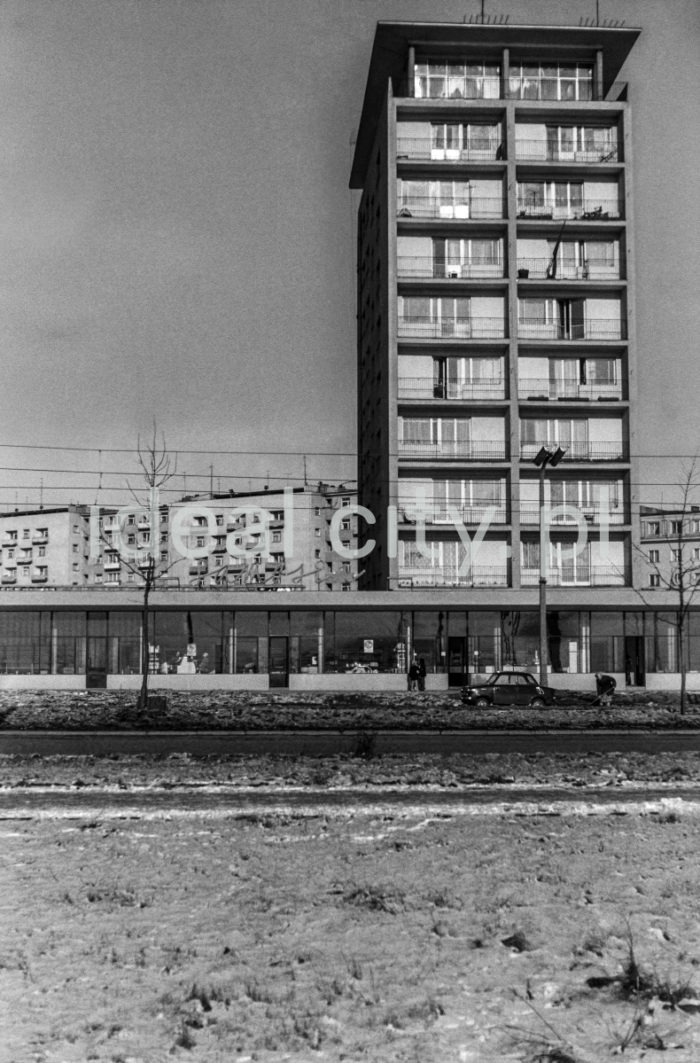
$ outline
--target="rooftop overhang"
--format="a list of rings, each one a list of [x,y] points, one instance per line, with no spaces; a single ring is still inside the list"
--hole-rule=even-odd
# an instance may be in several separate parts
[[[582,58],[592,57],[598,50],[603,52],[604,95],[610,90],[641,31],[637,28],[538,26],[499,24],[461,23],[378,22],[375,35],[350,181],[350,188],[363,188],[368,161],[375,139],[377,118],[384,100],[389,77],[397,87],[405,76],[408,47],[445,52],[468,49],[471,54],[496,54],[506,46],[521,56],[531,54],[538,57],[547,53],[561,57]]]

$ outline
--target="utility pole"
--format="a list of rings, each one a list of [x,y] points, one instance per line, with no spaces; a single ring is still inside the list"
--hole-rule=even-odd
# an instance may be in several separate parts
[[[543,446],[533,460],[539,471],[539,635],[539,659],[540,685],[546,686],[548,678],[547,604],[546,599],[547,575],[547,562],[549,534],[548,523],[545,519],[545,471],[547,466],[556,467],[565,455],[565,450],[558,446],[553,451]]]

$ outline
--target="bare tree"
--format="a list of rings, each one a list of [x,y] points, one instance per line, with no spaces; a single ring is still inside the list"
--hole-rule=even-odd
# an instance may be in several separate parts
[[[637,548],[656,574],[658,586],[676,592],[676,603],[674,621],[669,621],[675,629],[680,680],[680,713],[684,715],[687,705],[686,679],[688,668],[688,622],[690,609],[699,587],[700,570],[697,560],[691,559],[688,545],[690,516],[697,514],[697,507],[693,507],[691,503],[700,486],[700,471],[695,457],[678,485],[681,493],[681,505],[673,508],[674,531],[669,540],[673,543],[671,569],[664,569],[660,563],[650,558],[641,548]],[[650,604],[639,589],[638,592],[646,605]]]
[[[148,703],[148,686],[150,666],[150,595],[158,579],[164,576],[173,564],[169,550],[166,559],[160,559],[159,537],[160,489],[176,474],[176,461],[172,461],[163,433],[159,435],[154,421],[152,436],[147,443],[142,443],[140,434],[137,439],[137,458],[142,483],[135,489],[130,482],[127,486],[140,513],[148,514],[150,530],[148,541],[132,550],[125,549],[120,534],[117,544],[101,530],[100,538],[110,551],[117,554],[121,564],[142,581],[140,669],[142,678],[136,711],[146,710]]]

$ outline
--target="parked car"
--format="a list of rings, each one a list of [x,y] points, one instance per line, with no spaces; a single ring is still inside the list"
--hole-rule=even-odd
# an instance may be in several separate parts
[[[462,700],[465,704],[477,706],[496,705],[515,705],[538,706],[552,703],[554,699],[554,688],[540,685],[531,673],[518,671],[502,671],[493,673],[485,682],[462,688]]]

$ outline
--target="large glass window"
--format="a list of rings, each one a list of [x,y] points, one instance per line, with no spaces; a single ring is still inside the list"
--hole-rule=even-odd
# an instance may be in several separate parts
[[[500,66],[497,62],[473,61],[459,63],[451,62],[429,62],[417,63],[415,67],[415,98],[440,98],[444,97],[456,99],[463,98],[469,99],[498,98],[500,94]]]
[[[49,612],[12,612],[0,613],[0,673],[8,674],[26,674],[47,673],[51,667],[51,629]]]
[[[407,668],[407,643],[410,614],[397,611],[363,611],[327,614],[325,649],[325,671],[330,672],[344,673],[363,672],[405,672]]]
[[[210,673],[223,671],[224,655],[222,613],[218,611],[174,610],[154,612],[150,626],[151,670],[166,673],[191,674],[196,672]]]
[[[592,99],[593,74],[592,63],[572,62],[539,63],[514,61],[510,64],[509,94],[511,98],[522,99],[571,101]]]

